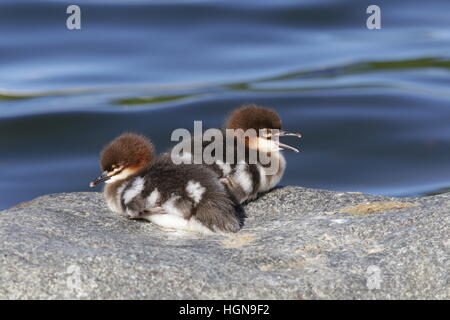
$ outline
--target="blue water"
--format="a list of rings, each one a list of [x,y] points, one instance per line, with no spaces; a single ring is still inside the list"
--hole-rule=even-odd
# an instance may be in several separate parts
[[[285,128],[303,133],[300,154],[287,153],[288,169],[281,184],[402,196],[431,194],[450,190],[450,17],[450,1],[397,0],[373,1],[314,0],[166,1],[85,0],[75,2],[81,7],[82,30],[66,29],[66,1],[31,1],[1,0],[0,9],[0,209],[49,193],[90,190],[87,184],[99,174],[98,153],[104,144],[123,131],[136,131],[150,136],[160,152],[173,145],[169,136],[175,128],[193,129],[193,120],[203,120],[204,127],[220,126],[228,112],[244,103],[255,103],[275,108],[282,116]],[[381,6],[382,30],[368,30],[366,9],[371,3]]]

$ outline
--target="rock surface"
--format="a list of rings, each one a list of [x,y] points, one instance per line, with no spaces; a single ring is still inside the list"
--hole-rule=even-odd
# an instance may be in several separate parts
[[[289,187],[272,191],[246,206],[248,217],[243,231],[231,236],[209,236],[165,230],[145,221],[132,221],[108,211],[100,193],[76,193],[48,195],[0,212],[0,299],[65,299],[358,299],[450,299],[450,194],[419,198],[392,198]]]

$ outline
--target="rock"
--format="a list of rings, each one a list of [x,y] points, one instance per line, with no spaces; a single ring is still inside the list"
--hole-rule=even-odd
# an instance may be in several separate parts
[[[162,229],[146,221],[132,221],[108,211],[100,193],[77,193],[48,195],[0,212],[0,299],[65,299],[264,299],[449,299],[450,241],[449,237],[450,205],[450,194],[418,198],[393,198],[373,196],[356,193],[343,193],[292,187],[286,187],[272,191],[246,206],[248,217],[243,231],[229,236],[206,236]]]

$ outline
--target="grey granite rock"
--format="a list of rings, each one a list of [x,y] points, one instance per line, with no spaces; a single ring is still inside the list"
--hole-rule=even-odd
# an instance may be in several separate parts
[[[107,209],[100,193],[77,193],[48,195],[0,212],[0,299],[26,298],[125,299],[406,299],[450,299],[450,237],[450,194],[420,198],[392,198],[289,187],[273,190],[245,207],[249,217],[243,230],[234,236],[209,236],[165,230],[145,221],[130,221],[125,217],[114,214]]]

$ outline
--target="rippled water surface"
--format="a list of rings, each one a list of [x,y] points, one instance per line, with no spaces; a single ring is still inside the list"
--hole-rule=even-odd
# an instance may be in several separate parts
[[[373,2],[361,0],[257,1],[156,1],[94,0],[76,1],[82,12],[82,30],[69,31],[66,27],[66,1],[20,1],[2,0],[0,8],[0,209],[49,193],[89,190],[88,183],[99,173],[98,152],[105,143],[123,131],[136,131],[150,136],[160,152],[174,144],[169,140],[172,130],[180,127],[192,129],[194,120],[203,120],[204,127],[220,126],[228,112],[241,104],[251,102],[275,108],[282,116],[285,128],[304,133],[300,154],[287,153],[288,169],[281,184],[402,196],[431,194],[450,190],[450,1],[399,0],[376,1],[381,8],[382,30],[368,30],[366,8]]]

